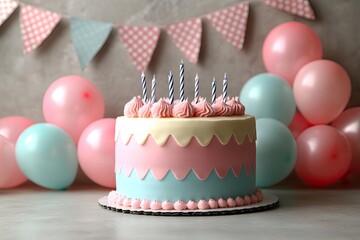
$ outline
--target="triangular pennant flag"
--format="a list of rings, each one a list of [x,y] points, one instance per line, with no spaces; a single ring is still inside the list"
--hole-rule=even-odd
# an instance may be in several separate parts
[[[131,26],[120,25],[118,28],[120,38],[124,46],[127,50],[136,67],[140,71],[144,71],[147,67],[151,60],[154,51],[157,45],[159,38],[161,29],[159,27],[141,26]]]
[[[72,39],[81,67],[84,69],[95,56],[103,46],[108,38],[111,32],[112,28],[112,24],[105,22],[83,19],[73,17],[71,20],[71,35]]]
[[[7,18],[11,15],[18,6],[19,5],[18,2],[17,2],[13,0],[0,0],[0,26],[4,23]]]
[[[265,4],[278,9],[289,13],[295,15],[311,20],[315,20],[316,18],[313,10],[308,0],[264,0]]]
[[[167,24],[166,29],[167,33],[171,36],[172,40],[175,44],[190,62],[195,63],[199,62],[198,61],[201,43],[202,31],[202,23],[200,18],[196,18],[190,20],[168,25]]]
[[[247,20],[249,11],[249,2],[243,2],[234,6],[217,11],[207,14],[206,17],[211,23],[217,31],[221,33],[225,39],[238,49],[242,49],[244,43],[247,24]]]
[[[61,19],[61,15],[57,13],[51,12],[44,9],[38,8],[33,7],[28,5],[22,4],[21,7],[20,17],[21,23],[21,31],[23,42],[23,50],[24,54],[28,53],[40,46],[44,40],[48,37],[53,30]]]

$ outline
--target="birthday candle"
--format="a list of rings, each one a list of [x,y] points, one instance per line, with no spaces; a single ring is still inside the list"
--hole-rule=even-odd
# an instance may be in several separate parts
[[[184,65],[183,60],[181,60],[180,69],[180,92],[179,90],[180,94],[180,101],[184,101],[185,100],[184,91]]]
[[[173,104],[174,100],[174,89],[173,76],[170,70],[170,73],[168,77],[169,93],[170,104]]]
[[[199,82],[198,73],[196,73],[195,80],[195,90],[194,99],[196,103],[198,102],[199,92]]]
[[[143,102],[145,103],[147,100],[147,91],[146,82],[146,78],[144,72],[142,72],[141,77],[142,86]]]
[[[216,81],[214,76],[212,83],[212,104],[214,104],[216,100]]]
[[[223,87],[223,101],[226,102],[227,94],[228,81],[226,73],[224,74]]]
[[[153,75],[151,90],[151,101],[153,104],[156,100],[155,98],[156,90],[156,86],[155,75]]]

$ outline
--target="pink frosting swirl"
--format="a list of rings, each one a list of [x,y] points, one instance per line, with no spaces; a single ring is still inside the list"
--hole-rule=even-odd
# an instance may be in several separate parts
[[[226,208],[227,206],[227,201],[221,198],[218,200],[218,204],[220,208]]]
[[[131,202],[131,207],[135,209],[140,209],[141,208],[140,204],[141,206],[141,201],[138,199],[133,199]]]
[[[186,204],[186,205],[189,210],[194,210],[198,209],[197,203],[191,200]]]
[[[139,108],[138,113],[138,117],[143,118],[150,118],[151,116],[151,109],[153,105],[151,102],[147,102],[147,103],[143,105],[143,106]]]
[[[140,96],[136,97],[132,97],[134,98],[126,104],[124,108],[124,115],[130,118],[134,118],[138,117],[138,110],[144,105],[142,100]]]
[[[194,105],[194,115],[197,117],[211,117],[215,115],[215,111],[211,105],[205,100],[207,99],[204,99],[198,102],[198,103]]]
[[[209,203],[208,202],[204,200],[200,200],[198,203],[198,208],[201,210],[209,209]]]
[[[175,210],[185,210],[187,208],[186,203],[180,200],[179,200],[175,202],[174,207]]]
[[[123,201],[123,206],[126,207],[131,207],[131,200],[132,202],[131,198],[125,198]]]
[[[166,200],[162,202],[162,209],[167,210],[173,210],[174,208],[174,204],[171,202]]]
[[[155,200],[151,202],[150,207],[152,210],[161,210],[162,209],[162,205],[159,201]]]
[[[239,116],[244,115],[245,109],[244,105],[243,105],[239,102],[238,97],[234,98],[233,98],[227,101],[226,104],[230,106],[233,110],[233,115],[235,115]]]
[[[201,96],[199,96],[198,99],[194,99],[191,103],[194,105],[204,100],[206,100],[206,98]]]
[[[227,206],[230,207],[235,207],[236,205],[236,201],[232,198],[228,198],[227,201]]]
[[[245,205],[247,205],[251,204],[251,198],[247,195],[245,195],[244,198]]]
[[[143,199],[140,204],[141,209],[147,210],[150,209],[150,201],[146,199]]]
[[[151,108],[151,113],[152,117],[159,118],[164,118],[171,117],[172,106],[165,101],[165,100],[161,98],[158,102],[154,103],[152,107]]]
[[[215,209],[219,207],[218,202],[213,199],[210,199],[209,202],[209,206],[211,209]]]
[[[229,116],[233,115],[233,109],[224,102],[222,101],[218,101],[213,104],[212,105],[212,106],[215,111],[215,115],[218,116]]]
[[[257,199],[256,195],[253,194],[251,197],[252,204],[253,203],[257,203],[258,201],[258,197]]]
[[[173,106],[172,111],[172,115],[173,117],[182,118],[188,118],[193,116],[194,114],[194,112],[192,104],[187,101],[189,100],[186,100],[182,102],[179,102]]]
[[[242,198],[238,196],[238,197],[235,198],[236,205],[238,206],[242,206],[246,203],[245,202]]]
[[[255,194],[257,197],[259,202],[261,202],[263,199],[263,195],[261,190],[259,189],[257,189],[255,193]]]

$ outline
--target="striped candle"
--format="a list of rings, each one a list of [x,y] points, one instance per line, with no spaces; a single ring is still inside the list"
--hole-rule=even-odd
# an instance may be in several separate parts
[[[228,81],[226,73],[224,74],[223,87],[223,101],[226,102],[227,94]]]
[[[147,100],[147,91],[146,82],[146,78],[144,72],[142,72],[141,77],[142,88],[143,100],[144,104]]]
[[[198,102],[199,94],[199,82],[198,73],[196,73],[195,80],[195,89],[194,98],[196,104]]]
[[[151,90],[151,102],[154,103],[155,103],[156,99],[155,98],[156,90],[156,86],[155,75],[153,75]]]
[[[212,104],[214,104],[216,100],[216,81],[214,76],[212,83]]]
[[[184,101],[185,100],[184,91],[184,65],[183,60],[181,60],[180,69],[180,92],[179,90],[180,96],[180,101]]]
[[[173,76],[170,70],[170,73],[168,77],[169,93],[170,104],[173,104],[174,100],[174,87]]]

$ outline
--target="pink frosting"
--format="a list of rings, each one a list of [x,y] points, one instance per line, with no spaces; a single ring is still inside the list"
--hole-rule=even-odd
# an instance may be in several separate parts
[[[216,102],[223,102],[223,96],[221,95],[217,97],[215,101]],[[230,98],[228,95],[225,102],[229,101],[230,99]]]
[[[209,203],[208,202],[204,200],[200,200],[198,203],[198,208],[201,210],[209,209]]]
[[[162,209],[162,205],[159,201],[155,200],[151,202],[150,207],[152,210],[161,210]]]
[[[191,200],[186,204],[186,205],[189,210],[194,210],[198,209],[197,203]]]
[[[230,106],[233,110],[233,115],[235,115],[239,116],[244,115],[245,109],[245,108],[239,101],[237,96],[236,98],[232,98],[232,99],[227,101],[226,104]]]
[[[247,205],[251,204],[251,198],[249,196],[245,195],[244,197],[245,205]]]
[[[140,205],[141,209],[147,210],[150,209],[150,201],[146,199],[144,199],[142,200]]]
[[[174,207],[175,210],[185,210],[187,208],[186,203],[180,200],[179,200],[175,202]]]
[[[131,207],[131,200],[132,202],[131,198],[125,198],[123,201],[123,206],[127,207]]]
[[[154,103],[152,107],[151,108],[151,113],[152,117],[159,118],[164,118],[171,117],[172,106],[165,101],[165,100],[161,98],[158,102]]]
[[[215,209],[219,207],[218,202],[213,199],[210,199],[209,202],[209,206],[211,209]]]
[[[245,203],[243,199],[241,197],[237,196],[235,199],[236,205],[239,206],[243,206]]]
[[[133,199],[131,202],[131,207],[135,209],[140,209],[141,208],[140,204],[141,206],[141,201],[138,199]]]
[[[197,117],[211,117],[215,115],[215,111],[211,105],[205,100],[207,99],[204,99],[198,102],[198,103],[194,105],[194,115]]]
[[[227,201],[221,198],[218,200],[218,204],[220,208],[226,208],[227,206]]]
[[[193,116],[194,114],[194,110],[192,104],[187,101],[189,100],[186,100],[182,102],[179,102],[173,106],[172,111],[172,115],[173,117],[182,118],[188,118]]]
[[[119,196],[117,200],[116,201],[116,205],[121,206],[123,206],[123,204],[125,197],[123,196]]]
[[[144,105],[142,100],[140,96],[136,97],[132,97],[134,98],[126,104],[124,108],[124,115],[130,118],[134,118],[138,117],[138,110]]]
[[[212,106],[215,111],[215,115],[218,116],[229,116],[233,115],[233,109],[228,105],[222,101],[216,101]]]
[[[257,197],[259,202],[261,202],[263,199],[263,195],[261,190],[257,189],[255,193],[255,194]]]
[[[230,207],[235,207],[236,205],[236,201],[232,198],[228,198],[227,201],[227,206]]]
[[[195,98],[191,103],[194,105],[204,100],[206,100],[206,98],[199,96],[197,100],[197,102]]]
[[[143,106],[139,108],[138,113],[138,117],[143,118],[150,118],[151,116],[151,109],[153,105],[151,102],[147,102],[147,103],[143,105]]]
[[[258,197],[257,199],[256,195],[253,194],[251,197],[252,204],[253,203],[257,203],[258,201]]]
[[[162,209],[167,210],[173,210],[174,208],[174,204],[172,202],[165,200],[167,201],[163,201],[161,205],[162,207]]]

